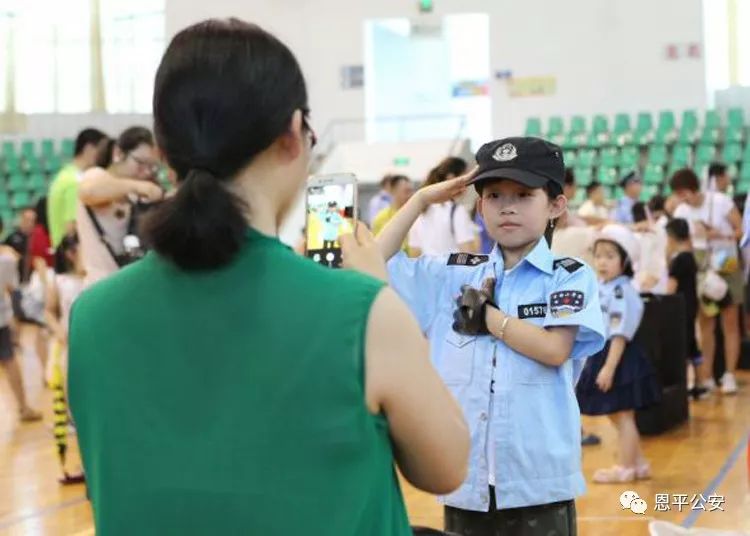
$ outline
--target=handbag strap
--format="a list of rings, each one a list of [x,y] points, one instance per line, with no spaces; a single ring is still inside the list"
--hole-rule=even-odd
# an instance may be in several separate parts
[[[118,267],[122,268],[123,265],[111,245],[106,238],[105,233],[98,219],[90,206],[84,205],[87,213],[99,236],[101,243],[103,244]],[[135,210],[131,202],[130,218],[128,224],[128,232],[130,235],[134,231],[135,223]]]

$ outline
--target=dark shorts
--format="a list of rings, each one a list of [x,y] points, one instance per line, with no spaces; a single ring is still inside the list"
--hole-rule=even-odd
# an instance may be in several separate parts
[[[9,327],[4,327],[0,328],[0,361],[10,361],[14,356],[14,351],[11,331]]]
[[[462,536],[576,536],[577,530],[575,504],[573,500],[559,502],[535,506],[497,510],[495,504],[493,491],[489,512],[476,512],[449,507],[445,507],[445,530]]]

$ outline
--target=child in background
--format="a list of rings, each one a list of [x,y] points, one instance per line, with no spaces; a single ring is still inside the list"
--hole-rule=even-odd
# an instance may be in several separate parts
[[[576,530],[575,497],[585,492],[585,483],[581,473],[580,416],[574,392],[574,362],[601,349],[604,331],[594,272],[587,266],[574,258],[556,258],[548,249],[555,220],[565,212],[563,150],[538,138],[509,138],[484,144],[477,153],[478,171],[461,177],[431,185],[418,191],[386,226],[377,241],[388,263],[391,285],[409,305],[431,343],[431,358],[442,378],[461,405],[470,427],[472,442],[468,476],[460,488],[444,498],[446,530],[464,535],[475,534],[574,535]],[[471,183],[480,195],[477,207],[496,246],[489,256],[460,253],[411,259],[398,250],[409,229],[428,205],[442,203],[464,193]]]
[[[669,278],[667,286],[667,294],[682,294],[685,300],[686,324],[686,344],[688,363],[688,390],[695,400],[707,397],[708,389],[695,384],[696,372],[702,360],[696,337],[696,322],[698,311],[698,298],[697,287],[698,267],[693,253],[689,226],[686,220],[678,218],[670,221],[666,226],[668,240],[667,253],[669,261]]]
[[[65,393],[67,382],[67,346],[70,311],[74,302],[83,290],[85,273],[79,253],[78,240],[75,235],[66,235],[60,243],[55,253],[55,275],[47,289],[45,320],[55,339],[53,349],[53,370],[51,386],[53,390],[54,431],[62,473],[60,482],[65,485],[83,482],[84,478],[81,472],[73,474],[68,473],[66,465],[67,441],[69,419]]]
[[[650,467],[641,450],[639,433],[635,421],[635,410],[644,408],[654,404],[660,400],[660,390],[652,367],[640,346],[632,340],[639,326],[644,308],[642,300],[631,284],[633,265],[637,261],[638,243],[632,232],[623,225],[611,224],[604,227],[595,240],[594,247],[595,268],[599,277],[599,296],[607,330],[607,342],[603,350],[588,358],[576,388],[581,413],[588,415],[607,415],[618,430],[620,463],[611,468],[597,470],[593,477],[595,483],[624,483],[650,478]]]
[[[578,216],[582,218],[588,225],[597,225],[605,222],[609,220],[610,210],[607,205],[606,200],[606,193],[603,185],[595,181],[586,187],[587,200],[581,206],[578,211]]]
[[[633,286],[640,292],[649,292],[655,294],[665,294],[667,284],[667,265],[666,261],[667,237],[664,228],[656,224],[652,218],[646,204],[638,202],[633,205],[632,211],[634,223],[632,228],[640,246],[639,257],[640,261],[635,268],[635,275],[633,279]]]

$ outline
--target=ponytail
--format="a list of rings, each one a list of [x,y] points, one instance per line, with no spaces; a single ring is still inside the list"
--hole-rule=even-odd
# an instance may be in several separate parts
[[[218,268],[230,262],[241,249],[248,225],[245,214],[247,207],[243,201],[227,189],[220,179],[206,169],[192,169],[187,174],[174,196],[148,212],[141,229],[147,245],[185,270],[202,270]]]

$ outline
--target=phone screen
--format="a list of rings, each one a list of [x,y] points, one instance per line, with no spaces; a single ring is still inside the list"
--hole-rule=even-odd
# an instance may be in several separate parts
[[[337,268],[341,266],[341,250],[338,238],[341,234],[352,233],[354,227],[356,186],[353,182],[342,184],[330,184],[319,186],[308,186],[307,191],[306,238],[306,254],[316,262],[329,267]]]

